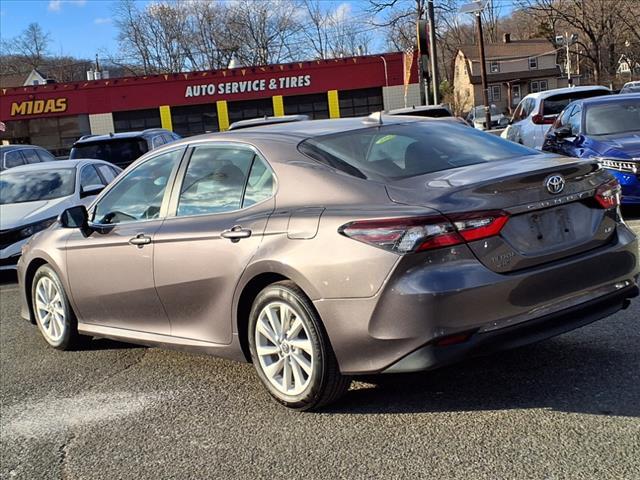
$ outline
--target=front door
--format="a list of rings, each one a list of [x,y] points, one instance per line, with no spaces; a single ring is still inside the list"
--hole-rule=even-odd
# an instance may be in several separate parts
[[[73,233],[67,243],[67,266],[72,295],[79,319],[84,323],[159,334],[169,334],[169,323],[154,286],[153,269],[154,242],[156,233],[161,225],[168,200],[168,187],[171,183],[184,149],[179,149],[151,158],[137,166],[115,184],[100,198],[90,214],[94,231],[87,237],[79,231]]]
[[[154,271],[157,291],[169,317],[172,336],[225,344],[230,343],[232,336],[232,301],[235,288],[244,270],[260,245],[269,215],[274,209],[274,177],[267,163],[250,147],[237,144],[209,145],[196,146],[186,166],[181,168],[167,218],[155,236]]]

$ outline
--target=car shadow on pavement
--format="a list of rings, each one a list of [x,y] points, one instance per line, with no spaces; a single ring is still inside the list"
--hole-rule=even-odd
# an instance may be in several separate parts
[[[625,220],[636,220],[640,219],[640,206],[634,206],[636,205],[632,206],[623,206],[622,209],[622,215]]]
[[[148,348],[147,346],[141,345],[132,344],[114,340],[103,338],[94,338],[89,342],[81,347],[83,351],[90,351],[113,350],[135,349],[144,348]]]
[[[413,413],[479,411],[522,409],[549,409],[561,412],[640,417],[640,388],[637,371],[637,354],[608,348],[601,345],[580,343],[555,339],[543,343],[470,360],[456,365],[429,372],[410,374],[380,375],[356,379],[357,383],[340,402],[323,410],[334,414]]]

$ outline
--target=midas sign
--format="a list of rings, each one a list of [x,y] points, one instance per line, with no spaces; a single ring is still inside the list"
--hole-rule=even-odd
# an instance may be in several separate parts
[[[55,98],[57,99],[37,100],[31,100],[11,103],[11,116],[22,115],[33,115],[47,113],[59,113],[67,111],[67,98]]]

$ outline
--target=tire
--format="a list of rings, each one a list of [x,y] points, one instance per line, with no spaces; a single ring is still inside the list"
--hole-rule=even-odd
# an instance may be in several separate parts
[[[338,364],[321,321],[312,304],[300,288],[290,281],[282,281],[271,285],[262,290],[255,299],[250,313],[248,330],[250,353],[259,378],[273,397],[280,403],[290,408],[298,410],[308,410],[317,409],[336,401],[348,390],[351,378],[341,375]]]
[[[32,283],[31,294],[33,311],[37,326],[46,342],[54,348],[61,350],[73,350],[83,347],[92,338],[78,334],[77,328],[77,319],[70,305],[64,288],[56,272],[48,265],[43,265],[36,272]]]

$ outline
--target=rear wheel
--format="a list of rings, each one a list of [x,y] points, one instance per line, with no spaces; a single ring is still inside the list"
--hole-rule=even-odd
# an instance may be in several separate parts
[[[261,380],[273,397],[285,406],[300,410],[308,410],[321,407],[335,401],[348,390],[350,379],[340,374],[338,364],[320,320],[311,303],[301,290],[294,283],[286,281],[273,284],[264,289],[255,299],[250,315],[249,330],[249,343],[253,363]]]
[[[70,306],[65,292],[59,277],[49,265],[43,265],[36,272],[32,285],[32,305],[37,325],[44,339],[54,348],[62,350],[71,350],[82,346],[90,338],[77,333],[77,320]]]

